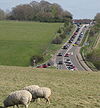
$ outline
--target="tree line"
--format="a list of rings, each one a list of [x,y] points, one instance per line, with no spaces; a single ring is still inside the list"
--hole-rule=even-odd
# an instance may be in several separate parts
[[[6,13],[2,10],[0,10],[0,19],[5,19],[5,18],[9,20],[13,20],[26,21],[33,21],[48,22],[63,22],[67,20],[65,19],[72,19],[72,14],[70,12],[66,11],[63,9],[62,8],[59,4],[55,3],[50,3],[46,1],[42,0],[40,2],[34,1],[32,1],[32,2],[28,4],[18,5],[16,7],[12,8],[12,10],[8,13]],[[5,16],[6,14],[6,18]]]
[[[100,23],[100,13],[97,13],[94,19],[97,23]]]

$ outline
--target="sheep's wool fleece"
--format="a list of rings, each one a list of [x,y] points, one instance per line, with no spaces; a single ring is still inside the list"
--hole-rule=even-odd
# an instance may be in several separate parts
[[[40,87],[40,88],[36,90],[36,95],[38,96],[49,97],[51,94],[51,89],[46,87]]]
[[[21,91],[16,91],[9,94],[9,95],[4,102],[4,105],[9,106],[9,105],[20,104],[26,104],[32,100],[32,96],[31,93],[25,90],[19,90]],[[19,103],[20,102],[22,103]]]
[[[32,91],[39,88],[39,86],[37,85],[29,85],[31,86],[24,87],[24,90]]]

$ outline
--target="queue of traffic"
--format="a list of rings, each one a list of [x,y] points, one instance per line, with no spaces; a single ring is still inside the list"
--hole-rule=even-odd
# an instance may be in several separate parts
[[[74,71],[72,70],[77,70],[77,68],[70,58],[70,56],[73,56],[73,52],[68,52],[68,51],[70,47],[70,46],[75,47],[79,45],[82,39],[82,38],[84,35],[83,31],[80,32],[81,27],[82,26],[78,25],[76,30],[65,45],[63,46],[61,52],[58,53],[57,56],[59,59],[57,61],[57,67],[58,69],[62,69],[64,64],[65,66],[64,70],[65,69],[71,70]],[[75,42],[73,41],[76,40]]]

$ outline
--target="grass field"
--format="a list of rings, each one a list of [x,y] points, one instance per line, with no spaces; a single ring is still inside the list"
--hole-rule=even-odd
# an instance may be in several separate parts
[[[91,56],[90,60],[99,71],[100,69],[100,32],[98,36],[99,37],[97,43],[96,41],[97,44],[93,50],[93,52],[89,55]],[[92,60],[91,61],[91,59],[92,59]]]
[[[18,66],[29,66],[30,62],[30,60],[31,56],[36,55],[40,55],[47,49],[55,35],[56,32],[61,24],[62,23],[45,23],[33,22],[29,22],[7,21],[0,21],[0,65],[8,65],[13,66],[11,65]]]
[[[99,33],[100,29],[100,24],[95,24],[97,25],[92,26],[85,35],[85,39],[84,37],[83,41],[84,39],[83,43],[86,42],[84,43],[88,43],[88,45],[84,45],[81,50],[81,52],[82,56],[86,57],[84,58],[86,63],[93,71],[98,70],[100,70],[100,31]],[[95,32],[93,35],[92,32]]]
[[[52,91],[51,100],[50,98],[51,103],[50,105],[46,104],[44,100],[43,99],[38,102],[39,103],[35,102],[30,104],[29,108],[100,108],[100,72],[86,72],[72,71],[48,69],[35,69],[24,67],[26,68],[18,67],[8,67],[0,66],[0,106],[4,105],[2,104],[3,101],[10,92],[17,90],[19,90],[28,85],[37,84],[40,86],[43,86],[50,87]]]

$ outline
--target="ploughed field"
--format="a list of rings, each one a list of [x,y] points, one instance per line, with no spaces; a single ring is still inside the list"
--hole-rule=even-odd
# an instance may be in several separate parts
[[[72,72],[74,71],[59,70],[51,69],[37,69],[29,67],[16,67],[0,66],[0,106],[3,106],[3,101],[10,92],[22,89],[24,87],[29,85],[36,84],[40,86],[45,86],[51,88],[52,92],[51,98],[50,99],[51,103],[50,105],[46,103],[44,99],[41,99],[40,102],[34,102],[29,105],[29,108],[100,108],[100,72],[89,72],[83,71],[85,72],[76,71]]]
[[[54,37],[56,32],[57,32],[58,28],[60,27],[61,23],[47,23],[31,22],[27,22],[9,21],[0,21],[0,65],[21,66],[28,66],[30,63],[30,58],[34,55],[39,55],[43,54],[46,49],[50,46],[50,44]]]

